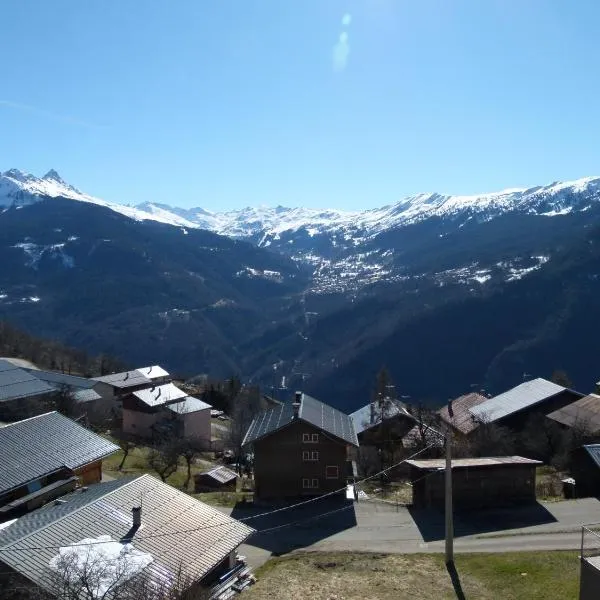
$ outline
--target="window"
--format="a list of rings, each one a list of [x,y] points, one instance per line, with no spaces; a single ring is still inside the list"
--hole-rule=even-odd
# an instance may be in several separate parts
[[[315,478],[311,479],[307,478],[303,478],[302,481],[302,485],[303,489],[314,489],[319,487],[319,480]]]
[[[317,433],[309,434],[311,433],[303,433],[302,435],[302,439],[303,443],[318,443],[319,439],[319,434]]]
[[[319,452],[317,451],[312,451],[304,450],[302,453],[302,457],[303,461],[318,461],[319,459]]]
[[[311,442],[314,443],[318,443],[319,439],[319,435],[318,433],[315,433],[311,434]]]
[[[310,442],[310,434],[307,433],[303,433],[302,438],[303,443],[307,443]]]
[[[319,452],[317,451],[313,451],[311,454],[311,460],[314,461],[318,461],[319,459]]]
[[[326,479],[338,479],[339,477],[339,470],[338,466],[334,465],[332,466],[326,466]]]
[[[303,461],[307,461],[310,460],[310,452],[308,451],[303,451],[302,453],[302,457]]]

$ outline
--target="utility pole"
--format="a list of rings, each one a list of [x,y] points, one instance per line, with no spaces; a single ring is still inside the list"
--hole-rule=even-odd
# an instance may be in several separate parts
[[[445,475],[445,559],[447,565],[453,564],[454,560],[453,542],[454,540],[453,513],[452,490],[452,466],[451,462],[452,456],[452,431],[449,425],[446,430],[445,443],[445,454],[446,458]],[[453,419],[452,403],[449,401],[448,408],[450,418]]]

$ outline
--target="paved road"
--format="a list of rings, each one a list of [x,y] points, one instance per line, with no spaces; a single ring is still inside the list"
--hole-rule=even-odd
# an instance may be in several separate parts
[[[259,531],[241,550],[255,568],[265,562],[272,555],[282,554],[298,549],[310,551],[346,551],[351,550],[393,553],[444,552],[444,514],[433,511],[418,511],[373,501],[363,501],[347,504],[341,501],[319,501],[304,507],[284,511],[265,517],[255,517],[259,513],[269,509],[224,509],[234,517],[248,519],[246,523]],[[581,524],[600,523],[600,502],[595,498],[543,504],[515,510],[476,512],[465,516],[455,515],[455,552],[497,552],[517,550],[579,549]]]

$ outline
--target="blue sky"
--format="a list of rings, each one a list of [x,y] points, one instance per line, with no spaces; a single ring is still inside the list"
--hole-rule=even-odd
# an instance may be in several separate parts
[[[476,193],[600,174],[600,35],[600,2],[594,0],[234,0],[122,1],[88,0],[3,0],[0,45],[0,171],[15,167],[41,175],[52,166],[77,187],[108,200],[129,204],[151,201],[221,210],[263,203],[356,209],[383,205],[417,192]]]

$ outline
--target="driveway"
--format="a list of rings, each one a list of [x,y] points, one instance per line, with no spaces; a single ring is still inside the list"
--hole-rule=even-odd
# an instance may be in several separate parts
[[[393,553],[444,552],[444,515],[435,511],[419,511],[371,500],[346,503],[340,500],[337,504],[316,502],[304,507],[282,511],[269,516],[256,517],[269,509],[221,509],[237,518],[248,519],[246,523],[259,531],[240,549],[254,568],[260,565],[273,556],[299,549],[307,551],[363,551]],[[550,503],[542,503],[517,509],[471,512],[467,515],[455,515],[455,552],[496,552],[528,550],[578,549],[580,542],[582,524],[600,523],[600,502],[594,498]]]

